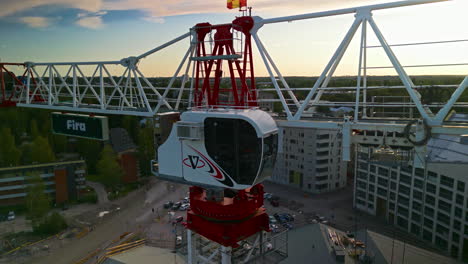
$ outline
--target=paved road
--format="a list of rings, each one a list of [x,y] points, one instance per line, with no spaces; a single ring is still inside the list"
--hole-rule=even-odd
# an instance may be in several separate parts
[[[282,203],[280,199],[280,207],[275,208],[266,203],[267,212],[271,214],[275,212],[286,212],[284,211],[299,214],[287,208],[284,201],[293,201],[303,204],[302,211],[306,214],[313,215],[317,214],[326,217],[332,226],[340,230],[353,232],[356,230],[367,229],[399,240],[442,255],[447,255],[445,253],[417,237],[410,234],[387,223],[383,219],[358,211],[353,208],[353,193],[352,186],[347,186],[346,188],[328,193],[320,194],[309,194],[291,187],[285,186],[270,182],[265,182],[265,191],[280,196],[283,201]],[[299,215],[299,221],[304,221],[304,217]]]
[[[120,209],[114,211],[103,217],[101,222],[96,225],[93,231],[79,239],[73,239],[57,249],[52,249],[49,255],[30,259],[24,263],[44,264],[57,263],[73,263],[87,255],[88,253],[108,244],[112,240],[116,239],[120,235],[125,232],[132,232],[148,228],[146,225],[154,223],[153,218],[152,208],[162,208],[163,203],[168,199],[178,200],[185,195],[187,190],[187,186],[176,186],[173,190],[169,190],[166,186],[166,182],[153,180],[151,184],[151,188],[145,187],[139,189],[120,199],[112,202]],[[170,230],[167,225],[159,225],[156,229],[156,233],[166,232],[170,235]]]
[[[104,186],[101,183],[89,181],[86,181],[86,184],[95,190],[97,194],[98,198],[98,204],[102,205],[105,204],[109,203],[109,201],[107,193]]]

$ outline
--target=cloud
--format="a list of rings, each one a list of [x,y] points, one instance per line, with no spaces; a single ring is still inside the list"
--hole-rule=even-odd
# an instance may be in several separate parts
[[[224,13],[228,12],[226,8],[226,1],[220,0],[174,0],[170,1],[164,0],[108,0],[103,3],[103,9],[108,10],[125,10],[138,9],[146,12],[150,15],[144,19],[152,21],[152,18],[159,18],[169,16],[193,14],[206,13]],[[282,0],[252,0],[251,3],[254,11],[275,11],[287,9],[292,10],[298,10],[304,12],[310,11],[311,12],[321,10],[325,8],[342,8],[343,6],[350,7],[358,5],[380,3],[389,0],[330,0],[326,1],[320,0],[310,0],[306,1],[300,0],[290,0],[286,1]],[[160,20],[156,19],[157,23]]]
[[[93,29],[99,29],[103,27],[104,25],[101,16],[97,16],[93,15],[94,16],[87,16],[79,17],[79,18],[76,22],[76,24],[82,27]]]
[[[162,17],[147,16],[147,17],[142,18],[147,21],[155,23],[159,23],[160,24],[165,22],[164,18]]]
[[[97,12],[101,10],[103,5],[103,0],[1,0],[0,17],[8,16],[23,11],[31,9],[37,7],[51,5],[56,5],[70,8],[74,8],[83,10],[91,12]]]
[[[20,20],[23,23],[33,28],[44,28],[48,27],[51,23],[51,19],[47,18],[48,17],[32,16],[24,16],[26,17],[21,17]]]

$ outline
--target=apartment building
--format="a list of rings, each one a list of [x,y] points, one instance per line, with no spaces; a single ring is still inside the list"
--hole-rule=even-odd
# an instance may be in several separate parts
[[[57,203],[61,203],[78,198],[81,189],[85,188],[86,163],[82,160],[70,161],[12,167],[0,168],[0,205],[6,205],[19,204],[23,203],[27,193],[28,181],[28,177],[33,174],[38,174],[43,180],[46,187],[45,192],[50,194],[52,199]]]
[[[464,138],[452,136],[440,135],[429,141],[425,168],[416,168],[407,164],[380,164],[374,161],[370,161],[369,151],[362,147],[356,152],[355,159],[354,206],[358,209],[380,217],[392,224],[432,244],[445,251],[453,257],[468,263],[468,146]]]
[[[346,169],[347,163],[341,160],[341,135],[338,130],[332,130],[305,128],[279,127],[279,140],[277,160],[271,181],[282,184],[295,187],[307,192],[314,193],[322,193],[327,192],[341,188],[346,185]]]

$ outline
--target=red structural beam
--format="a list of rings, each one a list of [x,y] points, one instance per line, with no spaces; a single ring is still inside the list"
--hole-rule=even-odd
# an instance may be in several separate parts
[[[31,80],[33,85],[37,85],[36,81],[32,72],[26,68],[25,64],[21,63],[0,63],[0,107],[15,107],[19,99],[20,93],[22,88],[25,88],[26,84],[17,77],[12,71],[7,68],[7,66],[16,66],[21,67],[25,69],[22,75],[21,79],[25,80],[29,71],[29,76],[31,76]],[[5,76],[10,76],[13,81],[14,88],[10,91],[7,91],[7,86]],[[33,97],[33,101],[45,101],[38,95]],[[10,94],[7,93],[10,92]]]

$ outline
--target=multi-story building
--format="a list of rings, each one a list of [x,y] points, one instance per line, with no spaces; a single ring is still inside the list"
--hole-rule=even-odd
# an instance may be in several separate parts
[[[6,205],[19,204],[23,203],[27,193],[27,188],[29,184],[28,178],[35,174],[39,175],[43,180],[46,187],[45,192],[50,194],[56,203],[61,203],[78,198],[81,189],[85,188],[85,182],[86,166],[85,161],[80,160],[78,161],[70,161],[12,167],[0,168],[0,205]]]
[[[279,138],[278,155],[276,164],[271,181],[299,188],[304,191],[315,193],[321,193],[330,191],[344,187],[346,184],[346,169],[347,163],[341,160],[341,136],[338,130],[334,130],[303,128],[279,127]]]
[[[407,164],[384,164],[371,160],[369,153],[364,147],[360,147],[355,156],[355,181],[354,206],[359,209],[382,218],[394,225],[440,248],[455,258],[468,263],[468,146],[461,137],[440,135],[428,141],[428,154],[425,158],[425,168],[416,168]]]

